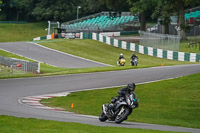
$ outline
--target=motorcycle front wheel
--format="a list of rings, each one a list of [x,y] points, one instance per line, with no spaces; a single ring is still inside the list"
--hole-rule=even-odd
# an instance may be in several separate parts
[[[102,122],[106,121],[108,118],[105,114],[106,113],[102,112],[99,117],[99,120]]]
[[[120,111],[118,115],[117,115],[115,119],[115,123],[119,124],[123,121],[127,119],[127,118],[130,113],[130,109],[127,107],[121,107],[121,111],[123,108],[123,112]]]

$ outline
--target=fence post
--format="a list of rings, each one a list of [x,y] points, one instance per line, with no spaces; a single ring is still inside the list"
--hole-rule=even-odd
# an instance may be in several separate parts
[[[38,67],[36,71],[38,72],[36,73],[40,73],[40,62],[36,63],[38,64]]]

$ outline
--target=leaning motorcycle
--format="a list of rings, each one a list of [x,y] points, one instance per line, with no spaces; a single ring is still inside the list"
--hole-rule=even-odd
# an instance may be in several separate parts
[[[112,103],[103,104],[102,109],[102,111],[99,117],[99,120],[103,122],[107,120],[111,121],[115,121],[115,123],[119,124],[128,118],[128,117],[132,112],[132,110],[138,106],[138,100],[139,99],[135,98],[135,94],[134,93],[128,96],[125,97],[127,98],[121,97],[116,101],[115,100],[115,104],[113,108],[111,109],[110,110],[108,106],[113,106]]]
[[[125,60],[123,57],[122,60],[121,58],[118,62],[117,60],[117,65],[120,66],[124,66],[126,61]]]
[[[137,66],[138,62],[137,58],[133,58],[135,59],[131,59],[131,65],[133,66]]]

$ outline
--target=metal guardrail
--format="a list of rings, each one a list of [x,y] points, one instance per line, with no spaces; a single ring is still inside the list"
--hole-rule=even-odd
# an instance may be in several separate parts
[[[10,67],[14,69],[20,70],[24,72],[27,72],[40,73],[40,63],[36,62],[30,62],[23,60],[11,58],[5,57],[0,55],[0,64],[6,66]]]

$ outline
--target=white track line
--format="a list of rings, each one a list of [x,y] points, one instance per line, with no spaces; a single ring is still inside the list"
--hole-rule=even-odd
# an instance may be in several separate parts
[[[60,51],[46,47],[38,44],[39,43],[32,42],[28,42],[26,43],[31,43],[43,48],[56,52],[67,55],[73,57],[77,58],[88,61],[99,64],[109,66],[113,66],[111,65],[110,65],[103,63],[91,60],[81,57],[70,54]]]
[[[121,85],[119,86],[113,86],[97,88],[84,89],[84,90],[69,91],[60,93],[51,94],[47,94],[35,96],[31,96],[25,97],[18,99],[18,102],[21,104],[23,104],[36,108],[48,110],[56,111],[64,113],[74,113],[72,112],[64,111],[64,110],[56,108],[46,106],[39,102],[43,99],[46,99],[55,97],[59,97],[66,96],[71,93],[73,92],[84,91],[100,89],[103,89],[112,88],[125,86],[127,85]],[[166,78],[168,79],[164,79],[152,81],[146,82],[138,83],[135,85],[144,84],[155,82],[166,80],[173,79],[175,78]],[[96,116],[86,115],[76,114],[79,116],[93,118],[99,118]],[[177,78],[179,77],[174,77]]]

